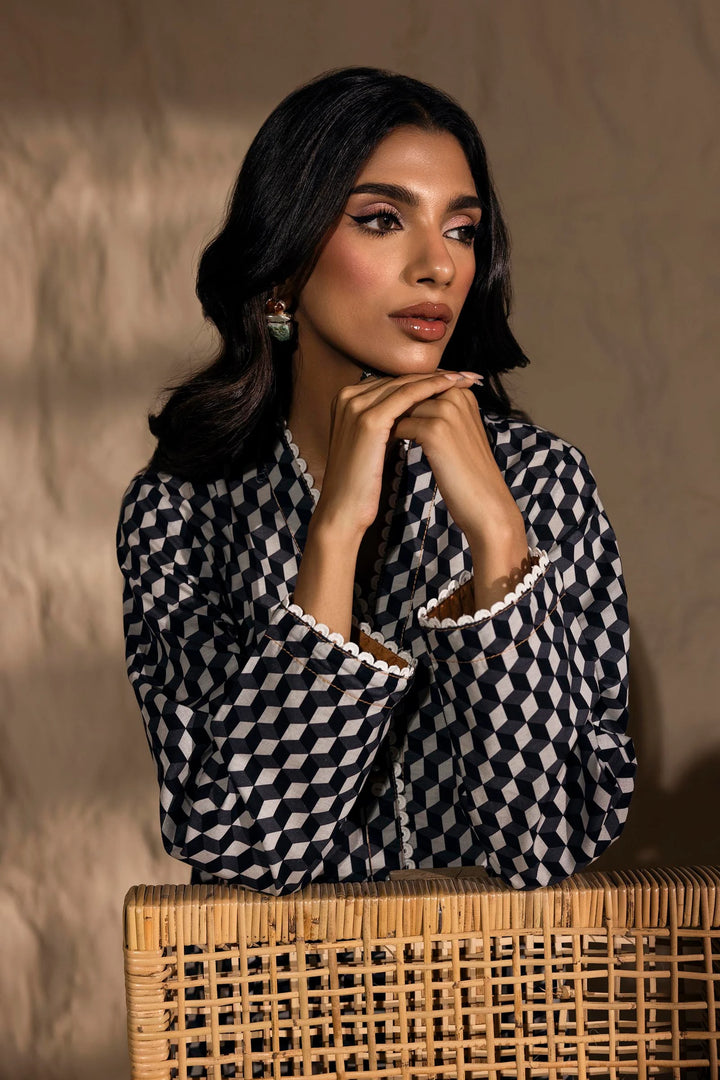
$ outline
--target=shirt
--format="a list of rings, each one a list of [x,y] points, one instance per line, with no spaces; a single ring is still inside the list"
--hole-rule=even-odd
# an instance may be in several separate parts
[[[369,597],[355,587],[353,618],[359,641],[346,641],[291,601],[307,531],[319,495],[285,423],[270,460],[245,469],[240,478],[194,482],[146,467],[134,476],[121,500],[116,552],[124,581],[123,615],[128,676],[139,704],[158,775],[161,835],[168,854],[193,866],[191,882],[230,882],[279,896],[314,882],[381,880],[397,869],[477,864],[519,889],[554,884],[592,861],[620,834],[627,817],[637,765],[627,727],[629,631],[626,592],[616,539],[585,456],[578,448],[538,425],[480,411],[493,455],[525,521],[529,550],[538,561],[517,588],[488,609],[474,611],[472,558],[466,537],[450,516],[420,443],[402,440]]]

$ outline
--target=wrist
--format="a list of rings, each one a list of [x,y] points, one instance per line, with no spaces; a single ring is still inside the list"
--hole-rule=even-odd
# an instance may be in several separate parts
[[[473,584],[476,609],[488,608],[514,590],[532,568],[533,562],[530,553],[526,535],[523,528],[522,534],[514,530],[502,537],[496,536],[490,545],[486,540],[470,542],[473,567]]]
[[[313,514],[308,527],[307,540],[323,549],[333,550],[340,559],[345,554],[355,562],[362,541],[363,533],[347,525],[347,523],[330,517],[317,509]]]

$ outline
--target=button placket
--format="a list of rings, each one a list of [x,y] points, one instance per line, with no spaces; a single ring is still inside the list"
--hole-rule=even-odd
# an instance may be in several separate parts
[[[390,746],[391,778],[393,783],[394,805],[397,831],[401,849],[401,861],[402,869],[415,869],[414,854],[410,841],[409,818],[405,796],[405,788],[403,774],[402,753],[397,744],[397,737],[395,731],[391,730],[388,740]]]

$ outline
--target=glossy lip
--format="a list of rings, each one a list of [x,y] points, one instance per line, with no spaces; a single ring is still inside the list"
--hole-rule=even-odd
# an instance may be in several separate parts
[[[449,326],[442,320],[438,319],[432,321],[415,317],[407,317],[390,316],[396,324],[405,333],[415,340],[430,342],[441,340],[446,334]]]
[[[447,323],[451,322],[453,317],[453,311],[446,305],[426,302],[420,304],[412,305],[398,311],[391,313],[390,317],[395,318],[402,318],[413,317],[428,320],[437,320]]]

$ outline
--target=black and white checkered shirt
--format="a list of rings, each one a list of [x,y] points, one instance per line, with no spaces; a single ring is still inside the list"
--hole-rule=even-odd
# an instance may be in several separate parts
[[[552,884],[592,861],[620,834],[627,816],[637,766],[627,727],[629,629],[625,588],[616,540],[583,452],[539,426],[482,413],[493,455],[524,518],[529,547],[539,561],[515,591],[486,611],[474,611],[471,555],[466,538],[449,514],[419,443],[400,442],[393,488],[369,597],[356,586],[353,619],[358,641],[346,641],[292,603],[292,592],[317,491],[287,427],[264,468],[249,468],[239,480],[196,483],[147,469],[134,476],[123,497],[117,533],[118,560],[123,574],[127,666],[158,772],[162,837],[167,853],[193,866],[192,882],[227,881],[279,895],[313,882],[380,880],[396,869],[480,864],[518,889]]]

